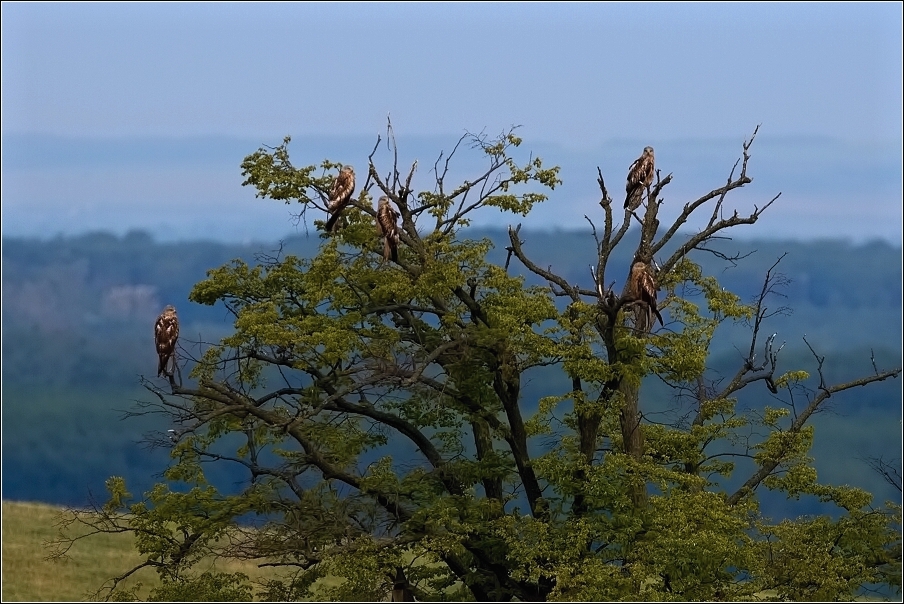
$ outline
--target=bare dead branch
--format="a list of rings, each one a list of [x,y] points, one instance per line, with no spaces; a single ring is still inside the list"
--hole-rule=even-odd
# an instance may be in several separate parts
[[[881,456],[875,457],[871,457],[864,459],[868,464],[872,470],[881,476],[883,480],[894,488],[900,493],[902,492],[902,472],[900,466],[900,459],[895,460],[897,465],[894,462],[886,460]]]
[[[901,376],[902,368],[897,368],[884,371],[868,376],[832,386],[826,386],[820,367],[820,393],[813,398],[808,405],[792,422],[787,432],[794,434],[799,433],[803,428],[808,420],[819,408],[822,403],[834,394],[854,388]],[[754,473],[743,485],[727,498],[727,502],[731,505],[738,503],[742,497],[751,492],[768,476],[774,472],[784,460],[784,455],[780,454],[774,459],[764,461]],[[821,358],[814,351],[814,355],[819,359]]]

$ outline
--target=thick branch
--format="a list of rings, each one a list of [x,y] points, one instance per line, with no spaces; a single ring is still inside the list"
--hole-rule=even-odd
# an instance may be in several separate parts
[[[530,271],[540,276],[549,282],[559,286],[565,292],[575,301],[580,301],[580,292],[575,288],[568,284],[566,280],[551,272],[543,269],[536,265],[526,257],[521,246],[522,242],[518,238],[517,231],[509,227],[508,233],[511,244],[511,251]],[[594,292],[589,292],[589,295],[594,295]]]

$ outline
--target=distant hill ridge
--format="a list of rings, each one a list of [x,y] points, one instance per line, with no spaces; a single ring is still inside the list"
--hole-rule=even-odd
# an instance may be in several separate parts
[[[206,277],[206,272],[239,257],[254,265],[258,254],[314,255],[323,241],[316,232],[288,237],[282,241],[230,244],[203,241],[158,243],[147,233],[135,231],[119,237],[104,232],[45,240],[4,237],[2,241],[3,349],[6,381],[41,372],[32,355],[47,352],[40,342],[56,347],[68,339],[87,338],[86,349],[91,350],[93,341],[133,340],[141,347],[157,314],[164,304],[176,304],[187,334],[203,327],[218,334],[230,328],[228,316],[222,309],[205,307],[187,301],[192,286]],[[690,255],[709,274],[716,276],[724,287],[749,301],[759,292],[767,269],[783,254],[778,270],[790,280],[781,293],[788,297],[773,302],[793,309],[793,316],[773,319],[774,329],[796,338],[807,333],[828,347],[858,345],[883,346],[900,351],[902,247],[879,241],[857,245],[840,241],[806,242],[739,239],[715,242],[714,247],[727,255],[744,257],[734,264],[700,251]],[[587,267],[596,263],[593,237],[586,231],[520,231],[526,253],[541,266],[548,266],[571,282],[592,288]],[[495,243],[489,259],[504,264],[508,237],[503,229],[472,228],[465,231],[470,238],[489,238]],[[608,280],[623,284],[632,251],[626,245],[611,259]],[[526,274],[530,283],[544,284],[514,261],[509,272]],[[29,333],[29,345],[11,345],[13,333]],[[21,362],[20,371],[9,371]]]
[[[112,474],[126,476],[137,494],[150,486],[166,463],[167,451],[149,450],[138,443],[145,431],[166,429],[153,416],[118,421],[136,400],[147,400],[137,376],[154,376],[157,361],[153,343],[153,322],[165,303],[177,306],[181,321],[183,347],[199,340],[214,342],[232,331],[232,316],[221,307],[206,307],[188,302],[189,291],[210,270],[239,257],[253,264],[258,254],[275,254],[280,241],[233,244],[199,241],[162,243],[136,230],[123,236],[101,233],[46,239],[2,238],[3,493],[6,498],[82,504],[90,493],[103,500],[103,481]],[[801,339],[804,335],[827,360],[826,369],[832,380],[850,379],[871,371],[871,355],[882,368],[901,363],[901,247],[880,242],[858,245],[837,241],[802,242],[738,239],[717,244],[725,254],[748,255],[734,266],[710,254],[696,253],[694,258],[725,287],[748,301],[760,290],[765,272],[784,253],[779,269],[791,282],[772,303],[794,309],[791,315],[773,317],[765,328],[788,346],[782,351],[785,370],[813,360]],[[817,456],[826,460],[819,473],[880,491],[884,487],[850,457],[894,451],[900,441],[900,380],[850,393],[833,403],[842,415],[822,433],[828,439]],[[524,250],[540,265],[550,267],[570,281],[591,287],[588,266],[594,262],[594,242],[588,231],[541,231],[521,229]],[[727,324],[716,339],[710,364],[720,372],[735,369],[750,332],[744,324]],[[283,239],[282,254],[313,255],[323,240],[315,233]],[[493,240],[491,259],[504,264],[507,238],[505,230],[471,228],[466,236]],[[631,253],[627,247],[610,260],[610,279],[623,283]],[[523,390],[527,405],[536,400],[537,379]],[[840,435],[854,442],[847,450],[836,447]],[[524,269],[513,260],[509,273],[524,274]],[[233,477],[225,474],[217,479],[228,485]],[[531,275],[529,283],[544,284]]]

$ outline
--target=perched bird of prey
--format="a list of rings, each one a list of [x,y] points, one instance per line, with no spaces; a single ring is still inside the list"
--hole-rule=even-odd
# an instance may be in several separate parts
[[[328,208],[330,215],[325,227],[327,232],[332,232],[336,230],[336,226],[343,209],[347,206],[350,201],[355,188],[355,173],[352,166],[344,166],[336,178],[330,192]]]
[[[172,305],[167,305],[158,317],[156,321],[154,330],[156,349],[159,357],[158,372],[158,378],[164,375],[172,376],[174,369],[168,371],[167,367],[172,359],[173,366],[175,366],[175,355],[176,345],[179,334],[179,323],[176,310]]]
[[[377,221],[380,233],[384,239],[384,261],[391,258],[394,262],[398,262],[398,246],[400,238],[398,226],[397,222],[399,217],[398,211],[392,206],[389,197],[383,196],[378,200]]]
[[[629,169],[626,185],[626,198],[624,207],[633,211],[641,205],[643,190],[651,185],[654,175],[654,151],[652,147],[647,146],[640,157],[632,163]]]
[[[639,312],[635,312],[635,325],[639,331],[648,331],[655,325],[653,320],[654,314],[660,325],[664,325],[663,319],[657,307],[657,295],[658,287],[654,277],[647,264],[637,261],[632,266],[630,276],[630,294],[635,300],[635,304],[639,304]]]

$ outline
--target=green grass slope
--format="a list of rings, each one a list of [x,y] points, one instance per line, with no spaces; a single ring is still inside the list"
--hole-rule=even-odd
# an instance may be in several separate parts
[[[77,542],[64,559],[51,561],[48,557],[54,549],[48,543],[58,537],[58,521],[65,508],[39,503],[2,501],[2,586],[0,596],[3,602],[14,601],[28,602],[49,601],[88,601],[109,578],[124,572],[140,562],[141,558],[133,546],[134,540],[130,534],[109,534],[95,535]],[[196,571],[243,572],[254,582],[273,577],[275,570],[259,568],[251,562],[222,561],[202,563],[196,567]],[[137,595],[145,600],[151,589],[161,583],[151,568],[143,568],[122,583],[126,589],[140,582],[143,586]]]
[[[52,550],[48,543],[58,536],[57,521],[64,508],[45,504],[2,501],[2,590],[0,594],[3,601],[83,601],[90,598],[110,576],[123,572],[139,561],[138,553],[133,549],[133,539],[128,535],[98,535],[82,541],[63,560],[49,560],[48,556]],[[149,587],[159,583],[152,569],[142,569],[126,582],[130,586],[140,581],[144,584],[143,596],[147,594]]]

